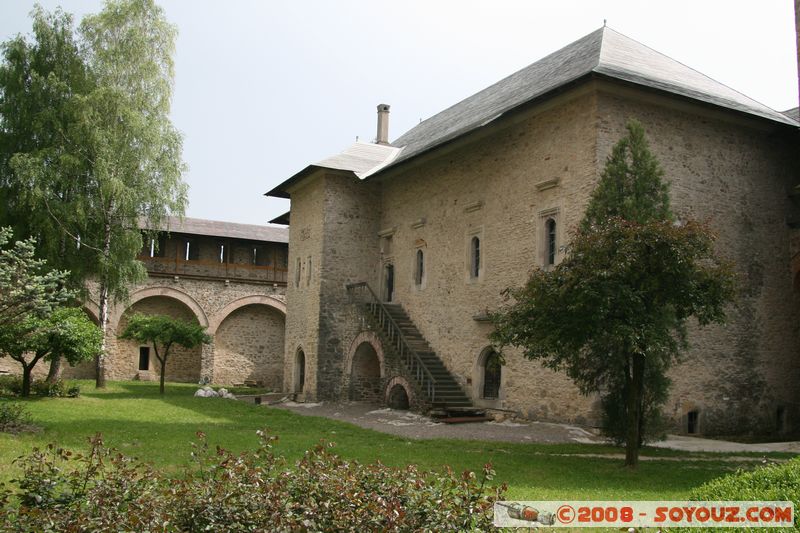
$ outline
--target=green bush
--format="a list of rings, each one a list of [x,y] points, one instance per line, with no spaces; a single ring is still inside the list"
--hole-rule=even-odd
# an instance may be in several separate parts
[[[25,406],[19,403],[13,402],[0,402],[0,432],[17,433],[28,430],[32,427],[30,415]]]
[[[10,375],[3,376],[0,376],[0,396],[5,397],[15,397],[20,395],[22,390],[22,380],[20,376]]]
[[[37,396],[48,397],[66,397],[66,388],[64,382],[60,379],[51,383],[44,380],[38,380],[33,382],[32,389],[33,394]]]
[[[494,501],[501,498],[506,486],[489,488],[486,484],[495,474],[488,463],[480,477],[471,472],[458,476],[448,469],[442,472],[420,472],[415,467],[391,468],[378,463],[367,465],[343,459],[331,452],[332,443],[315,447],[293,466],[271,452],[275,438],[259,431],[261,444],[257,451],[235,454],[219,448],[211,449],[202,433],[198,433],[199,443],[193,444],[192,463],[181,475],[171,477],[104,447],[99,435],[90,440],[91,448],[87,455],[76,455],[52,445],[17,460],[22,472],[14,494],[0,492],[0,530],[25,531],[309,531],[484,531],[491,528]],[[18,505],[7,503],[16,498]]]
[[[751,471],[738,471],[733,474],[714,479],[693,490],[690,496],[690,500],[701,501],[793,501],[795,509],[794,525],[796,530],[800,529],[800,456],[785,463],[764,466]],[[742,528],[693,528],[685,530],[694,533],[707,532],[718,533],[724,531],[742,531]]]

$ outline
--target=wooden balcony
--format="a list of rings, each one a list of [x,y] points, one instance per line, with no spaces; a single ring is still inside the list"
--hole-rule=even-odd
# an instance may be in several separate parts
[[[175,276],[199,279],[226,280],[235,280],[257,283],[287,285],[287,268],[269,265],[265,266],[252,264],[232,263],[204,260],[186,260],[173,257],[151,257],[141,254],[138,259],[143,262],[149,275],[159,277]]]

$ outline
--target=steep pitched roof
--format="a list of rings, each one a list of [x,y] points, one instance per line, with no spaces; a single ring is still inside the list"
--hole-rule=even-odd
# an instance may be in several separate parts
[[[591,33],[422,122],[395,140],[391,146],[357,143],[339,154],[309,166],[265,195],[289,198],[285,189],[320,167],[352,171],[361,179],[370,177],[491,123],[522,106],[589,75],[599,75],[663,91],[795,127],[800,125],[795,117],[778,112],[608,27],[603,27]]]
[[[388,167],[392,166],[489,123],[517,107],[591,73],[595,73],[683,96],[779,122],[796,126],[797,122],[774,110],[650,48],[607,27],[603,27],[511,75],[489,87],[422,122],[391,143],[403,150]]]
[[[154,229],[175,233],[231,238],[256,241],[283,243],[288,243],[288,229],[257,225],[245,224],[184,217],[181,221],[180,217],[167,217],[162,225]],[[148,229],[147,223],[141,223],[140,228]]]

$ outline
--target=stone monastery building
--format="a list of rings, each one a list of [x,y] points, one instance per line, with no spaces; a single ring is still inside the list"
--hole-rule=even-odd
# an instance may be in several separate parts
[[[143,247],[142,254],[150,279],[132,290],[130,302],[111,310],[107,364],[108,379],[158,379],[158,364],[148,347],[115,338],[132,312],[168,314],[200,322],[214,338],[212,345],[171,355],[166,379],[224,384],[255,383],[308,400],[372,400],[395,406],[502,409],[539,420],[596,424],[599,420],[599,399],[582,396],[568,378],[524,359],[520,351],[508,350],[502,367],[487,338],[492,328],[486,313],[501,306],[503,289],[524,284],[532,268],[551,268],[562,260],[571,229],[579,222],[613,145],[624,135],[627,120],[639,119],[671,185],[672,206],[677,216],[708,220],[719,236],[718,251],[736,263],[742,289],[725,325],[690,331],[690,351],[672,371],[673,386],[665,411],[677,429],[690,433],[788,432],[800,429],[800,317],[797,292],[800,273],[800,163],[798,111],[777,112],[605,26],[426,120],[390,143],[388,133],[389,105],[379,105],[377,142],[358,142],[330,158],[311,164],[266,194],[291,200],[291,211],[272,222],[291,224],[289,229],[188,219],[169,221],[160,243]],[[94,375],[90,364],[71,373]],[[88,301],[87,312],[96,317],[96,304]]]
[[[503,289],[524,284],[532,267],[551,268],[563,259],[563,246],[583,213],[613,145],[624,135],[627,120],[639,119],[671,185],[672,204],[677,216],[708,220],[719,236],[718,250],[737,265],[743,288],[726,325],[690,331],[691,350],[672,372],[673,385],[665,413],[687,433],[733,433],[747,431],[787,431],[800,425],[800,324],[792,260],[799,247],[792,240],[800,213],[791,196],[800,181],[797,110],[784,114],[771,109],[605,26],[426,120],[390,143],[388,136],[389,105],[379,105],[377,143],[357,143],[334,156],[306,167],[266,194],[291,199],[290,226],[283,390],[300,394],[308,400],[375,399],[395,405],[502,408],[539,420],[597,423],[598,398],[581,396],[568,378],[522,358],[520,351],[508,350],[504,367],[492,364],[497,357],[486,338],[491,329],[485,313],[501,306]]]

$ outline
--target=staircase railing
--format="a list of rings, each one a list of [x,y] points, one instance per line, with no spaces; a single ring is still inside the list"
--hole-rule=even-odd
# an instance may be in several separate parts
[[[411,346],[401,329],[393,318],[384,304],[365,281],[346,285],[351,301],[366,305],[369,309],[382,331],[394,347],[397,353],[409,371],[426,392],[430,401],[435,402],[436,380],[419,355]]]

